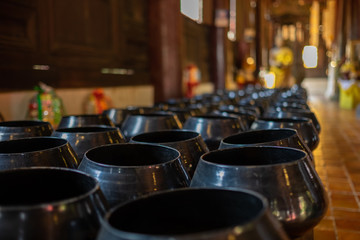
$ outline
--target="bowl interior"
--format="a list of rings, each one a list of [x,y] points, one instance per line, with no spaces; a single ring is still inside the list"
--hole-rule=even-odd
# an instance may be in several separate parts
[[[263,201],[255,195],[244,192],[240,192],[208,189],[197,189],[195,190],[184,190],[169,192],[162,194],[154,195],[150,197],[137,200],[116,209],[110,216],[108,220],[111,226],[121,231],[145,234],[177,235],[208,231],[236,226],[244,224],[259,216],[265,207]]]
[[[27,127],[38,126],[50,124],[46,122],[36,121],[7,121],[5,122],[0,122],[0,127]]]
[[[162,164],[176,159],[180,157],[180,155],[178,151],[174,149],[166,147],[153,145],[141,144],[116,144],[112,145],[101,146],[90,150],[84,155],[90,160],[102,164],[120,166],[144,166]]]
[[[263,143],[268,142],[277,141],[291,137],[295,135],[297,133],[293,130],[280,129],[274,130],[272,130],[268,129],[270,130],[257,131],[253,131],[245,132],[227,137],[227,138],[223,139],[223,142],[229,144],[250,144]]]
[[[37,137],[39,138],[34,138],[22,139],[7,141],[0,142],[0,154],[20,153],[31,152],[40,151],[55,148],[60,147],[68,143],[67,140],[58,138],[47,138]]]
[[[141,134],[133,137],[132,139],[133,141],[151,143],[161,143],[176,142],[188,140],[196,137],[200,135],[199,134],[195,132],[187,131],[160,131],[158,132],[153,132]]]
[[[263,121],[267,122],[269,121],[273,122],[277,122],[294,123],[305,123],[309,121],[309,119],[305,118],[260,118],[259,121]]]
[[[51,169],[47,169],[36,169],[16,170],[0,172],[0,181],[7,184],[1,184],[0,189],[2,196],[0,199],[0,207],[29,206],[60,201],[77,197],[87,193],[93,189],[94,189],[97,184],[96,180],[86,175],[74,171]]]
[[[65,128],[57,129],[56,132],[71,133],[86,133],[93,132],[91,133],[102,132],[113,131],[117,129],[115,128],[107,127],[103,127],[97,126],[99,127],[93,126],[95,127],[81,127],[69,128]]]
[[[224,165],[237,166],[255,166],[268,165],[288,163],[299,160],[306,157],[306,153],[302,151],[290,148],[278,147],[245,147],[241,148],[234,148],[214,151],[206,154],[202,156],[202,159],[208,162]]]

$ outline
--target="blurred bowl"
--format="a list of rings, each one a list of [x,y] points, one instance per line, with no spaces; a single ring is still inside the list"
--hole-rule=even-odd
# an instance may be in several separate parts
[[[290,109],[286,109],[279,111],[267,112],[264,116],[264,117],[271,118],[291,118],[295,117],[302,118],[307,118],[311,119],[314,125],[314,126],[318,133],[319,134],[321,130],[321,127],[319,122],[314,112],[313,112],[309,110],[296,109],[292,109],[288,108]]]
[[[136,200],[114,208],[108,213],[103,221],[98,240],[163,240],[167,239],[178,240],[223,240],[227,239],[242,240],[276,239],[281,240],[288,239],[286,235],[277,220],[273,218],[269,212],[266,200],[258,194],[251,191],[244,190],[236,191],[213,189],[182,189],[157,194]]]
[[[276,129],[254,130],[240,133],[224,138],[221,142],[219,149],[224,149],[229,148],[251,146],[273,146],[290,147],[305,151],[308,155],[311,161],[314,162],[313,156],[311,151],[303,141],[298,135],[297,131],[294,129],[281,128],[283,129]]]
[[[216,115],[231,116],[235,116],[239,118],[241,122],[243,131],[247,131],[249,130],[251,125],[255,120],[257,117],[254,115],[250,113],[241,111],[221,111],[217,110],[212,113],[212,114]]]
[[[0,172],[0,182],[4,183],[1,188],[2,196],[0,199],[0,239],[31,239],[44,240],[48,239],[61,240],[65,239],[82,240],[95,239],[100,226],[100,220],[107,211],[107,204],[103,196],[98,183],[94,178],[79,171],[61,168],[49,168],[33,168],[10,170]]]
[[[194,110],[187,108],[181,108],[171,107],[166,110],[167,112],[171,112],[177,115],[179,119],[182,124],[189,118],[196,115],[196,110]]]
[[[0,142],[0,170],[5,170],[17,168],[39,166],[63,167],[66,168],[78,168],[79,161],[76,154],[66,139],[51,137],[36,137],[34,138],[27,138]]]
[[[176,149],[180,152],[181,156],[181,160],[184,167],[187,171],[190,178],[192,177],[196,168],[198,162],[201,156],[205,153],[209,151],[204,141],[199,133],[193,131],[183,130],[170,130],[166,131],[161,131],[145,133],[137,135],[131,138],[130,142],[139,143],[150,143],[164,145]]]
[[[282,101],[274,104],[275,107],[278,107],[286,109],[290,108],[291,109],[295,109],[310,110],[310,107],[305,103],[298,102],[294,101]]]
[[[121,129],[125,136],[128,141],[129,141],[131,137],[143,133],[156,131],[176,129],[182,129],[182,124],[176,114],[168,112],[157,112],[155,113],[144,114],[136,115],[128,115],[124,121]]]
[[[262,118],[255,120],[251,126],[251,130],[269,129],[278,128],[289,128],[296,129],[299,135],[307,146],[312,152],[318,145],[320,140],[318,133],[315,128],[310,118],[301,118],[293,117],[291,118]]]
[[[123,122],[127,115],[133,114],[140,114],[140,109],[135,108],[131,109],[125,108],[111,108],[106,110],[105,111],[104,109],[103,114],[108,116],[111,121],[115,124],[121,126],[122,122]]]
[[[62,138],[67,140],[70,144],[76,153],[80,161],[81,161],[86,151],[94,147],[108,144],[121,143],[125,143],[125,138],[121,132],[119,128],[114,127],[97,125],[98,126],[89,126],[73,128],[65,128],[57,129],[53,134],[54,137]]]
[[[197,116],[191,117],[185,122],[183,129],[194,131],[200,133],[200,134],[204,140],[210,151],[218,148],[222,139],[226,137],[242,131],[242,124],[241,120],[237,117],[233,116],[211,115],[201,115]]]
[[[87,126],[92,125],[105,125],[115,127],[114,123],[110,120],[108,116],[103,114],[84,114],[82,115],[73,115],[63,116],[57,128],[70,128]]]
[[[285,230],[290,237],[300,237],[317,225],[324,216],[326,212],[328,204],[327,195],[321,181],[309,160],[308,160],[306,152],[292,148],[269,146],[257,146],[253,147],[243,147],[226,149],[209,152],[201,157],[191,183],[191,187],[223,188],[240,189],[247,189],[255,191],[266,197],[269,202],[269,206],[273,214],[283,225]]]
[[[49,122],[32,120],[25,120],[23,121],[10,121],[0,122],[0,141],[11,140],[29,137],[46,136],[50,136],[54,130]]]
[[[86,152],[82,161],[79,166],[79,170],[86,172],[98,180],[106,198],[111,206],[154,192],[159,191],[184,187],[188,186],[190,181],[189,177],[180,160],[180,154],[177,150],[165,146],[146,144],[137,144],[127,143],[125,144],[114,144],[97,147]]]

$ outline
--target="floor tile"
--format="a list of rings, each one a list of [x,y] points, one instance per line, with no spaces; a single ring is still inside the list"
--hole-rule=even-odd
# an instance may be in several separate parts
[[[334,230],[328,230],[318,229],[314,229],[314,239],[317,240],[337,240],[336,237],[336,232],[335,234]]]
[[[328,230],[332,230],[334,229],[334,225],[335,223],[333,219],[323,218],[320,222],[315,228],[315,229]]]
[[[333,207],[346,208],[354,209],[358,209],[359,207],[353,194],[346,194],[334,192],[333,191],[330,195],[330,197],[332,204]]]
[[[329,191],[346,192],[351,192],[352,194],[352,189],[350,185],[348,180],[343,178],[329,178],[328,183],[329,187]]]
[[[359,231],[360,233],[360,219],[335,219],[335,223],[338,230],[342,230]]]
[[[336,209],[336,208],[332,210],[332,212],[333,216],[337,219],[343,218],[348,219],[353,219],[357,220],[358,218],[360,221],[360,210],[353,210],[355,211],[340,209]]]
[[[352,232],[339,230],[338,233],[338,240],[359,240],[360,238],[360,232]],[[314,238],[317,240],[323,240],[320,238]],[[325,237],[324,240],[326,240]]]

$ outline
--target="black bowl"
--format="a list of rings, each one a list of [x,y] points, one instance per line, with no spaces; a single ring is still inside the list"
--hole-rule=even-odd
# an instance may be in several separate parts
[[[0,239],[31,239],[44,240],[48,239],[61,240],[65,239],[82,240],[95,239],[100,225],[100,220],[107,211],[107,204],[97,181],[92,177],[79,171],[61,168],[33,168],[10,170],[0,172],[0,182],[5,183],[0,188],[2,195],[0,199]]]
[[[81,115],[73,115],[63,116],[58,126],[58,128],[70,128],[87,126],[92,125],[105,125],[115,127],[114,123],[110,120],[108,116],[103,114],[85,114]]]
[[[293,118],[262,118],[255,120],[251,126],[251,129],[256,130],[264,129],[283,128],[289,128],[296,129],[299,135],[303,140],[304,142],[309,148],[312,152],[318,145],[320,140],[318,133],[313,124],[311,119],[305,118],[291,117]]]
[[[33,120],[24,120],[22,121],[10,121],[0,122],[0,141],[17,139],[29,137],[48,136],[52,135],[53,129],[49,122]]]
[[[178,129],[182,129],[182,124],[176,114],[168,112],[157,112],[155,113],[144,114],[136,115],[128,115],[124,121],[121,127],[123,133],[128,141],[134,136],[142,133],[158,131],[165,130]]]
[[[125,138],[121,132],[119,128],[112,127],[108,126],[94,125],[96,126],[88,126],[73,128],[65,128],[57,129],[53,134],[53,136],[65,139],[68,141],[76,153],[80,161],[81,161],[86,151],[94,147],[108,144],[121,143],[125,143]]]
[[[233,116],[211,115],[200,115],[198,116],[191,117],[184,123],[184,129],[185,129],[197,132],[201,135],[208,147],[210,151],[218,148],[222,139],[226,137],[237,133],[242,131],[243,126],[241,120],[237,117]]]
[[[115,124],[121,126],[122,122],[123,122],[127,115],[133,114],[140,114],[140,109],[136,108],[111,108],[106,110],[105,111],[104,109],[103,114],[108,116],[111,121]]]
[[[204,141],[199,133],[193,131],[183,130],[170,130],[166,131],[161,131],[145,133],[137,135],[131,138],[130,142],[139,143],[150,143],[163,145],[177,149],[181,155],[181,161],[188,173],[190,178],[192,177],[196,168],[198,162],[201,156],[205,153],[209,151]]]
[[[79,161],[75,152],[72,148],[67,140],[53,137],[37,137],[33,138],[27,138],[0,142],[0,170],[4,170],[17,168],[39,166],[74,168],[78,168]]]
[[[267,112],[264,116],[264,117],[271,118],[291,118],[295,117],[302,118],[310,118],[312,121],[316,130],[317,130],[318,134],[320,133],[321,129],[320,123],[319,122],[314,112],[313,112],[309,110],[297,109],[293,109],[289,108],[287,109],[283,109],[279,111],[273,111]]]
[[[167,239],[180,240],[219,240],[232,239],[236,240],[283,239],[288,239],[281,228],[280,224],[269,214],[266,200],[261,196],[253,192],[244,190],[234,191],[215,189],[181,189],[152,195],[148,197],[142,198],[114,208],[108,213],[102,223],[102,227],[97,240],[163,240]]]
[[[290,237],[299,237],[305,234],[320,222],[325,215],[328,203],[327,195],[321,181],[308,158],[306,152],[292,148],[269,146],[256,146],[254,147],[244,147],[225,149],[213,151],[203,155],[200,160],[197,167],[191,183],[191,187],[223,188],[240,189],[247,189],[255,191],[266,197],[269,202],[269,206],[273,214],[283,225],[285,230]]]
[[[180,154],[177,150],[165,146],[146,144],[136,144],[129,143],[125,144],[113,144],[96,147],[86,152],[79,166],[79,170],[86,172],[97,179],[100,183],[101,188],[110,205],[113,206],[119,203],[131,200],[144,195],[159,191],[184,187],[188,186],[190,181],[189,177],[180,160]]]
[[[221,142],[219,149],[224,149],[229,148],[251,146],[273,146],[290,147],[305,151],[308,155],[311,161],[314,162],[313,156],[311,151],[308,147],[298,135],[297,130],[293,129],[282,128],[280,129],[276,129],[254,130],[240,133],[224,138]]]

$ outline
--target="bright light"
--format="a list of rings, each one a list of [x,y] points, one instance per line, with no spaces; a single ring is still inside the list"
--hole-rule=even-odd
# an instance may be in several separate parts
[[[302,59],[303,59],[304,67],[307,68],[316,68],[318,63],[318,54],[317,47],[313,46],[305,46],[303,50]]]
[[[331,61],[330,63],[331,67],[335,68],[337,65],[336,61]]]
[[[270,89],[275,88],[275,74],[273,72],[269,72],[264,74],[265,87]]]
[[[199,23],[201,23],[203,19],[202,12],[202,4],[203,6],[202,0],[181,0],[180,4],[181,12],[181,13],[190,18],[198,22]]]
[[[31,67],[35,70],[40,70],[45,71],[50,70],[50,66],[48,65],[34,65]]]
[[[234,32],[228,31],[227,36],[229,40],[234,41],[236,40]]]
[[[252,65],[255,63],[254,59],[252,57],[248,57],[246,60],[247,64]]]

